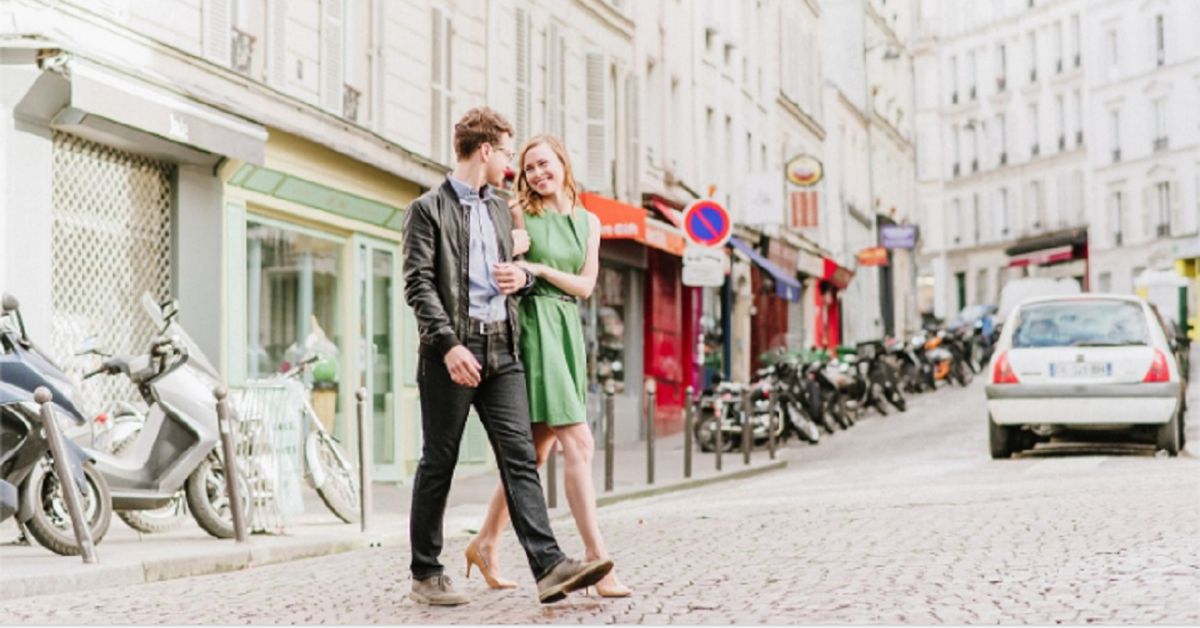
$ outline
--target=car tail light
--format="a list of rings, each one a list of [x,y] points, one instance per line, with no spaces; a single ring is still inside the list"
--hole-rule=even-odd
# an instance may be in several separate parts
[[[1161,383],[1170,381],[1170,373],[1167,361],[1165,356],[1161,351],[1156,349],[1154,359],[1149,370],[1143,380],[1143,383]]]
[[[993,384],[1018,384],[1019,380],[1012,369],[1009,362],[1006,352],[1001,352],[997,358],[993,370]]]

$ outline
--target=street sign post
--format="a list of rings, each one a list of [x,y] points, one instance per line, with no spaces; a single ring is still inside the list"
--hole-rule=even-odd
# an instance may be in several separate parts
[[[683,225],[685,233],[690,241],[695,245],[713,248],[721,248],[728,240],[732,231],[732,222],[726,210],[718,203],[709,199],[704,199],[692,203],[683,214]]]
[[[724,283],[725,275],[726,257],[721,249],[698,246],[690,246],[685,249],[683,257],[682,278],[683,285],[691,287],[719,287]]]

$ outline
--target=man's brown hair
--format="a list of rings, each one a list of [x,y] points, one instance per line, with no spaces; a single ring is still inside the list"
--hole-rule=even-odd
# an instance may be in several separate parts
[[[514,131],[510,123],[499,113],[488,107],[476,107],[468,111],[454,127],[454,145],[457,158],[461,160],[471,155],[484,143],[488,143],[497,148],[502,135],[507,134],[512,135]]]

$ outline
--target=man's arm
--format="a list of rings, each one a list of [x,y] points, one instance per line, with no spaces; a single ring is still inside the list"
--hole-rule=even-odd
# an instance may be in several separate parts
[[[435,346],[443,356],[454,347],[462,343],[455,334],[452,322],[437,292],[434,266],[436,253],[437,226],[432,219],[426,203],[419,201],[411,205],[405,216],[403,230],[405,297],[409,306],[413,309],[421,335],[431,338]]]

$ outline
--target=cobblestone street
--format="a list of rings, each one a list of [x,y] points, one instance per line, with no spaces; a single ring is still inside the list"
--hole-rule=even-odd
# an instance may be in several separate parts
[[[504,551],[505,572],[523,585],[514,591],[490,592],[479,577],[462,580],[464,537],[449,538],[443,557],[456,584],[472,595],[469,606],[447,609],[420,607],[408,600],[407,547],[387,547],[221,575],[91,592],[85,595],[24,598],[0,603],[0,621],[11,624],[46,623],[384,623],[690,623],[1198,623],[1200,618],[1200,463],[1190,451],[1172,459],[1141,453],[1083,452],[1031,455],[1008,461],[991,461],[987,454],[981,381],[968,390],[953,388],[915,398],[908,413],[868,417],[849,431],[828,437],[817,447],[789,444],[784,453],[791,461],[788,469],[756,478],[601,508],[601,524],[623,580],[636,591],[634,598],[613,601],[577,594],[556,605],[540,606],[518,545],[510,533]],[[556,519],[555,527],[568,554],[582,554],[571,520]],[[1194,419],[1188,441],[1200,442]],[[739,467],[741,456],[728,456],[725,464]]]

